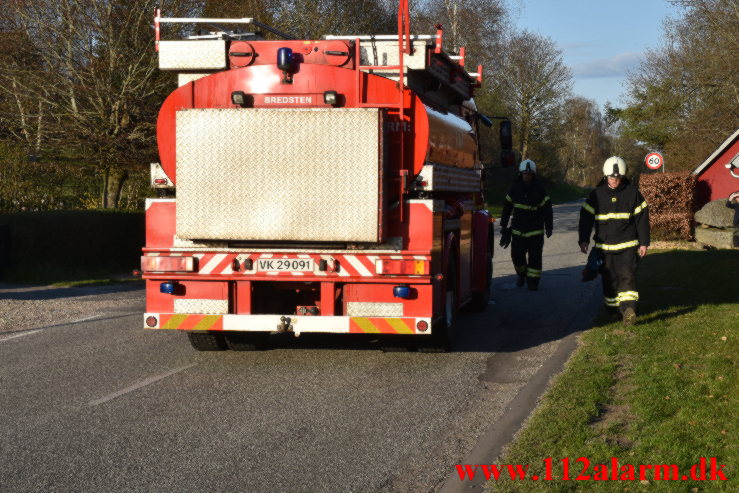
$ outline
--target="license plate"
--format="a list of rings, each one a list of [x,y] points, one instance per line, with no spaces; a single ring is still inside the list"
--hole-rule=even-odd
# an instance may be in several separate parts
[[[257,259],[257,271],[264,272],[314,272],[314,261],[311,259]]]

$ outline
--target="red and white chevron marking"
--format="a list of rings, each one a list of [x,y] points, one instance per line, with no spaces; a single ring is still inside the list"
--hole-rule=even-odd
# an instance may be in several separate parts
[[[303,276],[332,277],[376,277],[376,261],[380,259],[403,260],[430,260],[430,256],[395,255],[303,254],[280,254],[264,253],[260,254],[218,253],[186,253],[159,254],[161,255],[182,256],[192,256],[198,259],[198,270],[197,275],[206,276],[219,275],[261,277],[299,277]],[[264,272],[256,271],[257,259],[313,259],[315,267],[314,272],[276,271],[268,271]],[[318,271],[319,260],[338,261],[339,267],[337,272]],[[243,270],[244,261],[250,258],[253,262],[253,270]],[[234,259],[239,259],[239,271],[233,270]],[[157,255],[152,252],[146,255]]]

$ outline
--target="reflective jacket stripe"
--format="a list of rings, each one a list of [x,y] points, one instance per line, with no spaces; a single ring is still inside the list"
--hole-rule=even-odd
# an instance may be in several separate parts
[[[607,214],[601,214],[595,215],[595,219],[601,221],[612,219],[628,219],[633,215],[630,213],[609,213]]]
[[[595,246],[604,250],[609,251],[613,251],[620,250],[631,247],[638,246],[640,242],[637,240],[633,240],[631,241],[618,244],[610,244],[596,243]]]
[[[543,235],[544,231],[542,230],[537,230],[529,232],[524,232],[526,233],[516,230],[512,230],[512,234],[523,237],[530,237],[538,235]]]
[[[533,269],[528,267],[527,272],[527,277],[534,278],[540,278],[541,276],[541,270]]]
[[[591,213],[591,214],[595,214],[595,211],[593,207],[586,203],[584,203],[582,207],[585,210]]]
[[[638,214],[647,207],[647,205],[646,201],[644,201],[637,207],[636,207],[633,214],[636,215]]]

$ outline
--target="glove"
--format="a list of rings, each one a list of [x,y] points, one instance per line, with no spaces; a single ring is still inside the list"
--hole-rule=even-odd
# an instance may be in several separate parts
[[[551,230],[547,230],[546,233],[546,237],[549,238],[551,237],[552,233],[552,231]]]
[[[510,244],[511,242],[512,232],[510,228],[502,228],[501,231],[501,236],[499,244],[503,249],[507,248]]]

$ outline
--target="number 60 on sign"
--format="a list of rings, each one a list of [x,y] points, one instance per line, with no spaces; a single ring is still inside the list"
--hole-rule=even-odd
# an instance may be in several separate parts
[[[653,152],[646,155],[645,160],[646,166],[651,169],[656,170],[662,167],[664,163],[663,156],[657,152]]]

